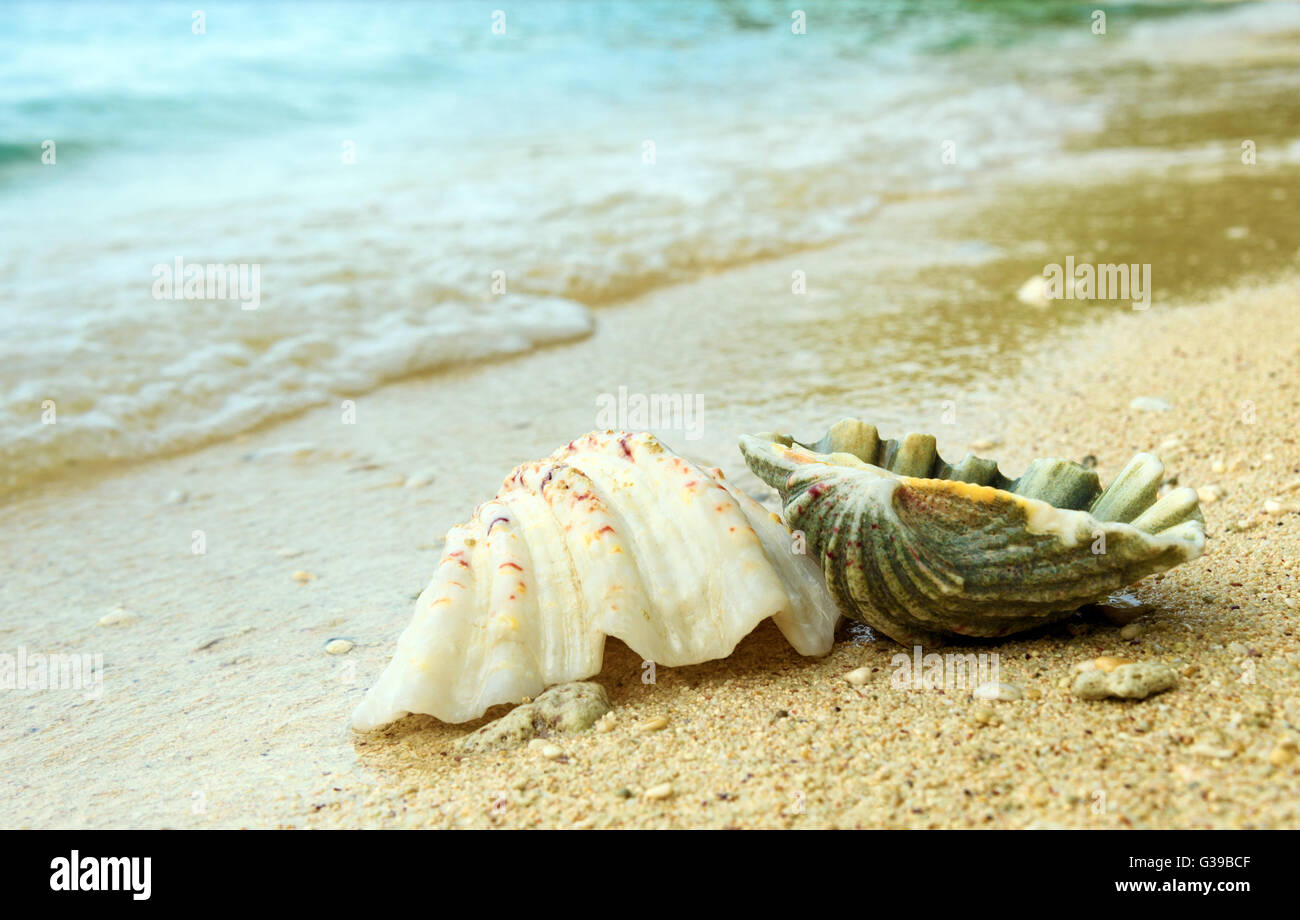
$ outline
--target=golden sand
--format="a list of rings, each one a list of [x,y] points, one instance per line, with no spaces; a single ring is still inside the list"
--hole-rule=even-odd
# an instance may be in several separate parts
[[[1033,637],[946,651],[998,653],[1001,679],[1022,688],[1025,699],[987,703],[966,692],[892,689],[890,679],[897,646],[848,627],[831,655],[820,661],[800,659],[767,624],[724,661],[657,672],[654,684],[643,683],[638,658],[614,641],[601,677],[616,707],[613,730],[559,740],[565,756],[549,760],[530,749],[460,759],[447,748],[464,730],[415,716],[356,746],[365,770],[333,778],[310,796],[311,823],[503,827],[1295,827],[1300,820],[1300,769],[1295,756],[1300,720],[1300,652],[1296,652],[1300,515],[1263,510],[1300,477],[1294,419],[1300,418],[1300,337],[1293,332],[1297,287],[1284,285],[1235,295],[1188,312],[1121,317],[1085,352],[1051,357],[1052,380],[1032,376],[1006,389],[1004,439],[1011,469],[1037,455],[1096,456],[1104,480],[1138,450],[1158,450],[1180,483],[1220,485],[1225,497],[1205,509],[1211,539],[1203,559],[1138,586],[1137,595],[1153,609],[1130,628],[1083,618]],[[1077,663],[1107,655],[1166,662],[1179,672],[1179,688],[1143,701],[1081,702],[1068,692]],[[1127,408],[1134,395],[1157,393],[1175,406],[1170,412],[1144,413]],[[637,725],[650,717],[668,720],[665,730],[648,735]],[[855,668],[872,675],[857,687]]]

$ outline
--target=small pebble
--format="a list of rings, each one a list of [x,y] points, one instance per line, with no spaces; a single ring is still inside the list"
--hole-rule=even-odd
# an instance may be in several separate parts
[[[1133,660],[1121,657],[1107,656],[1101,656],[1089,662],[1085,662],[1077,668],[1082,671],[1093,670],[1097,670],[1105,673],[1109,673],[1124,665],[1135,664]]]
[[[1216,502],[1223,498],[1225,491],[1222,487],[1216,484],[1211,484],[1198,488],[1196,491],[1199,501],[1207,504]]]
[[[851,684],[855,686],[864,686],[870,679],[871,671],[865,667],[861,667],[851,671],[844,675],[845,679]]]
[[[1268,758],[1271,764],[1278,767],[1286,766],[1295,761],[1300,753],[1300,749],[1294,741],[1286,740],[1279,743],[1270,753]]]
[[[563,750],[558,746],[550,743],[546,743],[540,746],[540,752],[542,757],[548,760],[556,760],[564,754]]]
[[[1020,687],[1014,684],[1003,682],[986,682],[976,687],[973,692],[974,699],[986,700],[1009,701],[1024,699],[1024,692]]]
[[[316,579],[317,576],[309,572],[302,570],[296,570],[291,575],[292,580],[301,584],[304,584]]]
[[[674,794],[673,786],[669,783],[663,783],[646,789],[642,794],[642,798],[651,801],[665,800]]]
[[[616,727],[617,719],[613,712],[609,712],[602,716],[595,724],[595,730],[599,733],[609,733]]]
[[[1226,464],[1221,460],[1215,460],[1211,466],[1212,473],[1221,474],[1226,471]]]
[[[992,708],[986,704],[982,704],[974,709],[972,713],[972,718],[977,724],[984,725],[993,723],[996,719],[996,714]]]
[[[1173,407],[1167,402],[1158,398],[1146,396],[1142,396],[1132,400],[1129,408],[1141,411],[1170,411]]]
[[[970,447],[972,451],[991,450],[1000,446],[1001,442],[995,438],[986,438],[970,442]]]
[[[1177,676],[1171,668],[1159,662],[1126,662],[1111,669],[1095,667],[1081,671],[1075,679],[1072,689],[1073,694],[1081,699],[1096,700],[1111,698],[1138,700],[1175,688],[1177,684]],[[1108,659],[1112,661],[1125,661],[1122,659]]]
[[[168,504],[177,505],[185,503],[189,497],[188,491],[174,490],[167,495],[166,501]]]
[[[351,651],[354,646],[353,642],[344,638],[333,638],[326,642],[324,649],[327,654],[334,655],[341,655]]]
[[[1143,634],[1143,630],[1142,626],[1136,623],[1130,623],[1122,628],[1120,631],[1121,638],[1127,640],[1133,640],[1138,638]]]
[[[658,716],[645,721],[641,723],[637,726],[637,731],[642,732],[656,732],[666,729],[669,724],[668,718],[663,716]]]
[[[121,607],[115,607],[100,617],[97,624],[106,627],[131,625],[137,621],[138,617]]]
[[[1235,751],[1225,748],[1221,748],[1203,744],[1200,744],[1190,747],[1189,752],[1196,755],[1216,759],[1229,759],[1235,756]]]
[[[573,682],[555,686],[541,693],[535,701],[522,703],[505,715],[456,740],[455,747],[461,754],[469,754],[505,750],[527,744],[533,749],[548,744],[539,734],[549,735],[575,733],[589,729],[610,712],[611,707],[603,687],[593,682]]]

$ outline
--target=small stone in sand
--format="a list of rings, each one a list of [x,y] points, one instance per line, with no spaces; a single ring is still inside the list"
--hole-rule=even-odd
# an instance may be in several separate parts
[[[185,503],[189,497],[189,493],[181,490],[173,490],[168,495],[166,501],[168,504],[177,505]]]
[[[350,640],[341,637],[328,640],[324,647],[326,653],[332,655],[342,655],[352,650],[354,643]]]
[[[645,721],[637,725],[636,730],[643,733],[648,732],[656,732],[666,729],[669,723],[668,717],[658,716]]]
[[[105,627],[130,625],[136,622],[139,618],[132,613],[119,606],[112,609],[100,617],[98,621],[99,625]]]
[[[665,800],[674,794],[673,786],[669,783],[661,783],[645,790],[642,794],[642,798],[651,801]]]
[[[1170,411],[1173,407],[1167,402],[1158,398],[1147,396],[1140,396],[1132,400],[1129,408],[1141,411]]]
[[[972,451],[989,450],[997,448],[1001,442],[995,438],[986,438],[970,442],[970,447]]]
[[[292,558],[301,555],[302,551],[296,548],[282,548],[276,551],[276,555],[282,558]]]
[[[1014,684],[1003,682],[986,682],[976,687],[973,692],[974,699],[986,700],[1009,701],[1024,699],[1024,694],[1021,688]]]
[[[548,760],[556,760],[563,756],[563,750],[556,745],[550,743],[546,743],[540,746],[540,752],[542,757]]]
[[[845,674],[845,679],[851,684],[859,687],[865,685],[870,679],[871,671],[865,667],[860,667]]]
[[[1229,759],[1235,756],[1235,751],[1227,748],[1217,747],[1207,744],[1197,744],[1189,748],[1189,753],[1199,756],[1215,759]]]
[[[1082,662],[1075,666],[1077,671],[1090,671],[1097,670],[1108,673],[1123,665],[1136,663],[1131,659],[1111,656],[1103,656],[1098,658]]]
[[[1143,634],[1143,629],[1141,625],[1136,623],[1130,623],[1122,628],[1120,631],[1121,638],[1127,640],[1134,640],[1139,638]]]
[[[1196,491],[1199,501],[1207,504],[1216,502],[1224,496],[1225,490],[1220,486],[1216,484],[1211,484],[1198,488]]]
[[[1270,753],[1268,758],[1270,763],[1277,767],[1287,766],[1296,760],[1300,752],[1300,748],[1293,740],[1283,740]]]
[[[1027,305],[1038,307],[1047,307],[1053,299],[1050,295],[1046,278],[1041,275],[1036,275],[1031,277],[1018,288],[1016,295],[1017,300]]]
[[[556,686],[540,694],[535,701],[518,706],[509,713],[456,741],[455,747],[461,754],[509,749],[554,733],[573,733],[588,729],[612,709],[602,686],[592,682],[574,682]]]
[[[1077,676],[1073,685],[1073,694],[1081,699],[1096,700],[1109,698],[1132,699],[1144,699],[1152,695],[1172,689],[1177,686],[1177,677],[1172,669],[1160,662],[1136,662],[1122,664],[1106,671],[1099,667],[1084,671]]]
[[[292,580],[300,584],[304,584],[316,579],[318,577],[313,574],[304,570],[296,570],[291,575]]]

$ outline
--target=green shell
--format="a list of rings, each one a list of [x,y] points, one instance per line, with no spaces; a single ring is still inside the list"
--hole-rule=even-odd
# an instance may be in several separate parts
[[[1038,459],[1016,480],[1004,476],[993,461],[969,455],[954,465],[937,455],[935,437],[917,434],[882,442],[873,425],[846,418],[815,443],[802,444],[783,434],[743,436],[739,447],[753,472],[781,493],[786,524],[805,535],[807,551],[818,554],[828,585],[841,611],[904,644],[939,645],[942,636],[1000,637],[1049,623],[1132,582],[1199,556],[1206,535],[1194,489],[1182,487],[1157,498],[1165,467],[1156,456],[1138,453],[1104,491],[1095,472],[1069,460]]]

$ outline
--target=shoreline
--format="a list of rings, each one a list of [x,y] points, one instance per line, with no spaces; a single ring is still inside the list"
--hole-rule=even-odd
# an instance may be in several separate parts
[[[973,649],[1002,655],[1003,676],[1039,697],[994,705],[994,721],[979,722],[970,695],[899,693],[873,682],[857,689],[842,676],[861,666],[886,676],[898,647],[845,628],[827,659],[802,659],[765,623],[726,660],[661,671],[655,686],[641,685],[636,655],[610,640],[601,677],[618,715],[615,731],[563,739],[570,761],[551,764],[527,749],[455,761],[447,746],[482,722],[449,727],[415,716],[374,737],[351,736],[345,719],[386,662],[437,559],[441,534],[493,493],[508,469],[594,427],[595,395],[618,390],[703,392],[713,407],[700,441],[667,440],[752,488],[733,440],[742,431],[794,426],[801,437],[838,418],[837,396],[821,402],[816,369],[796,382],[809,394],[803,417],[773,417],[749,391],[792,384],[762,375],[728,385],[736,361],[772,331],[735,328],[766,283],[779,289],[792,263],[829,270],[854,257],[854,246],[766,262],[665,290],[600,313],[593,337],[506,360],[392,384],[358,399],[354,426],[329,407],[188,454],[146,461],[76,482],[59,480],[0,509],[5,556],[22,561],[3,588],[5,645],[43,652],[102,652],[106,692],[98,702],[63,693],[4,694],[2,731],[13,757],[3,815],[7,826],[1004,826],[1298,826],[1300,768],[1268,759],[1300,727],[1300,657],[1291,651],[1300,588],[1295,581],[1300,514],[1259,514],[1265,501],[1300,505],[1300,453],[1294,433],[1300,342],[1291,332],[1300,275],[1236,289],[1210,303],[1115,316],[1044,339],[1017,374],[957,393],[955,425],[938,425],[942,388],[931,384],[876,407],[860,370],[859,416],[878,412],[883,434],[931,430],[947,453],[982,438],[1002,441],[986,453],[1018,472],[1035,456],[1094,454],[1104,482],[1137,450],[1155,450],[1187,486],[1222,485],[1224,498],[1203,507],[1211,537],[1204,558],[1144,583],[1137,595],[1153,607],[1137,640],[1120,640],[1118,627],[1089,622]],[[1139,703],[1081,703],[1059,686],[1077,662],[1103,653],[1164,660],[1180,669],[1180,688]],[[1143,413],[1127,408],[1140,395],[1168,400],[1171,411]],[[639,791],[668,782],[677,791],[664,801],[641,800]],[[662,714],[670,729],[641,736],[631,726]],[[334,636],[356,642],[342,657],[323,652]],[[1255,407],[1251,425],[1235,423],[1246,400]],[[1113,809],[1089,811],[1100,788]],[[1244,661],[1258,680],[1241,683]]]

